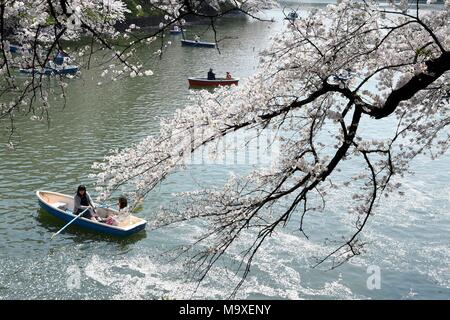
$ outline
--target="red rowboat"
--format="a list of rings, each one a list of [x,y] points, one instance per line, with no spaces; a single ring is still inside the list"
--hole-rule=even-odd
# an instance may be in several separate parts
[[[219,86],[234,85],[238,85],[239,79],[237,78],[228,79],[224,78],[217,78],[214,80],[209,80],[206,78],[188,78],[189,83],[190,87],[210,87]]]

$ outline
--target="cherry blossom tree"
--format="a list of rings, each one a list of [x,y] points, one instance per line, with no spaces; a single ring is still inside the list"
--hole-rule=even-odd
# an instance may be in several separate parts
[[[192,252],[193,272],[201,282],[216,263],[237,242],[244,231],[252,236],[252,243],[242,254],[242,280],[236,288],[242,284],[260,247],[271,234],[289,223],[294,215],[298,218],[300,235],[308,237],[303,224],[305,215],[312,211],[321,211],[328,201],[330,188],[337,185],[341,192],[354,194],[348,210],[354,221],[354,231],[328,255],[318,260],[318,265],[327,261],[333,269],[360,253],[364,245],[361,232],[373,213],[379,200],[401,187],[393,176],[401,176],[409,170],[411,161],[420,154],[428,153],[435,158],[448,150],[450,115],[450,1],[432,9],[421,10],[418,2],[390,1],[389,6],[381,6],[375,1],[342,0],[323,9],[310,9],[307,15],[289,22],[287,28],[274,39],[270,48],[262,52],[259,71],[237,90],[221,89],[197,94],[184,109],[177,111],[171,118],[163,119],[159,135],[149,136],[139,143],[123,150],[115,150],[100,163],[96,163],[98,189],[104,200],[123,187],[136,203],[147,195],[172,172],[185,165],[191,153],[234,132],[255,129],[276,131],[274,138],[281,141],[279,160],[274,167],[254,170],[249,176],[233,177],[221,188],[198,190],[181,194],[177,206],[162,209],[154,218],[154,226],[159,227],[183,221],[200,220],[205,223],[204,233],[185,252]],[[390,118],[393,124],[389,138],[369,139],[364,137],[365,127],[376,123]],[[361,172],[354,172],[339,184],[331,180],[347,161],[361,161]]]
[[[94,164],[99,192],[104,200],[122,188],[129,190],[130,199],[136,204],[171,173],[184,166],[192,153],[237,131],[253,130],[278,132],[272,137],[282,142],[277,166],[256,170],[247,176],[231,178],[222,188],[198,190],[181,194],[179,206],[162,209],[153,222],[155,227],[196,219],[206,222],[205,232],[187,251],[196,248],[191,260],[194,273],[201,281],[216,263],[239,239],[244,230],[251,232],[253,242],[242,255],[243,282],[249,272],[253,259],[264,242],[272,233],[288,224],[294,215],[300,219],[299,231],[307,238],[303,223],[306,214],[323,210],[332,187],[338,185],[340,191],[354,194],[348,210],[355,222],[355,230],[328,255],[317,262],[331,261],[331,267],[337,267],[362,251],[361,234],[379,200],[400,187],[394,176],[401,176],[409,170],[411,161],[424,152],[436,157],[447,151],[449,139],[450,53],[450,2],[435,3],[431,9],[421,10],[418,2],[389,0],[389,6],[381,6],[375,1],[342,0],[323,9],[310,9],[307,15],[289,21],[286,28],[261,55],[260,70],[238,89],[221,88],[213,92],[199,92],[184,108],[161,122],[159,135],[148,137],[134,146],[121,150],[115,150],[100,163]],[[209,18],[214,29],[214,20],[224,12],[205,15],[200,9],[206,4],[216,8],[226,2],[231,9],[244,10],[247,14],[273,1],[203,0],[149,0],[144,2],[165,13],[159,29],[138,36],[132,31],[139,27],[131,24],[124,32],[117,29],[117,23],[124,21],[128,8],[119,0],[62,0],[56,1],[0,0],[0,121],[10,121],[10,141],[14,133],[14,119],[22,115],[31,116],[35,119],[49,119],[50,97],[57,89],[44,86],[43,76],[35,75],[25,80],[16,76],[16,68],[43,68],[57,51],[69,51],[74,61],[83,61],[83,67],[90,67],[92,54],[103,53],[102,74],[114,81],[128,76],[137,77],[151,74],[134,54],[136,47],[161,39],[161,50],[155,54],[163,53],[165,29],[184,21],[189,14]],[[377,123],[386,119],[395,123],[391,137],[375,140],[365,138],[365,125]],[[331,181],[347,161],[360,161],[365,165],[340,184]],[[90,39],[90,45],[74,48],[67,47],[73,40]],[[59,77],[59,90],[64,100],[68,78]],[[11,54],[12,44],[21,46],[18,54]]]

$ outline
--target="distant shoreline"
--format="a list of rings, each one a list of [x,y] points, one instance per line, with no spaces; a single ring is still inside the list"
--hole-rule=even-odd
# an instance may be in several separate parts
[[[116,28],[121,31],[127,29],[131,24],[135,24],[137,26],[141,28],[159,28],[160,23],[168,22],[164,18],[164,16],[148,16],[144,17],[128,17],[124,22],[116,23]],[[186,20],[186,25],[205,24],[210,24],[210,19],[193,15],[189,15],[184,18],[185,22]],[[219,18],[241,18],[247,16],[244,14],[236,14],[230,13],[232,14],[227,14]]]

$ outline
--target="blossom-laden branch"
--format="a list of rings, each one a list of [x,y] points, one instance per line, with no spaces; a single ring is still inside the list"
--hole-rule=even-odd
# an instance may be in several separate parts
[[[449,9],[425,12],[412,16],[405,12],[388,12],[372,2],[342,1],[323,10],[312,9],[308,15],[290,23],[287,29],[274,40],[272,47],[262,53],[259,72],[236,92],[223,88],[212,93],[200,92],[185,109],[177,111],[172,119],[163,119],[159,136],[151,136],[132,147],[114,152],[96,165],[99,190],[105,199],[122,187],[132,188],[130,194],[136,201],[146,196],[171,172],[183,166],[192,152],[237,130],[275,129],[281,142],[280,158],[275,168],[256,170],[247,177],[232,177],[222,189],[205,189],[181,194],[178,205],[163,209],[153,220],[155,227],[196,219],[208,222],[204,234],[183,251],[198,250],[190,258],[197,281],[203,280],[215,263],[234,247],[244,230],[253,237],[252,243],[241,255],[242,279],[233,292],[239,288],[250,271],[252,261],[266,239],[279,228],[288,224],[292,216],[299,212],[300,220],[299,231],[306,236],[304,218],[309,211],[323,211],[330,187],[325,182],[348,160],[361,158],[365,168],[340,186],[352,192],[354,201],[348,210],[356,216],[355,231],[330,254],[318,260],[318,265],[330,260],[333,269],[361,252],[364,243],[360,239],[361,233],[381,196],[387,196],[401,185],[392,178],[403,175],[412,159],[427,150],[435,157],[447,150],[449,141],[446,130],[450,120],[449,109],[450,51]],[[363,117],[375,124],[379,119],[394,118],[398,121],[389,140],[364,140]]]

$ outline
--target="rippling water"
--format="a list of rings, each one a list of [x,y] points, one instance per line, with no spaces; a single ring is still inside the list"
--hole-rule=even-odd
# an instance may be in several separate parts
[[[158,130],[158,117],[170,115],[176,108],[182,108],[189,95],[186,80],[188,76],[202,76],[211,66],[218,75],[228,71],[244,80],[255,72],[258,60],[256,53],[268,45],[269,37],[283,26],[280,10],[267,12],[267,17],[277,17],[276,23],[251,21],[243,18],[223,19],[219,25],[223,36],[232,36],[221,43],[222,55],[213,50],[181,47],[175,36],[160,62],[151,57],[155,48],[142,48],[138,54],[153,68],[154,76],[96,85],[100,80],[98,69],[83,70],[81,78],[70,81],[67,105],[63,111],[53,111],[50,128],[44,123],[25,120],[19,123],[21,143],[17,150],[0,149],[0,298],[102,299],[203,298],[224,298],[230,293],[236,280],[231,271],[233,266],[219,265],[200,289],[193,295],[194,284],[185,279],[182,261],[169,262],[166,251],[177,245],[189,242],[201,232],[201,226],[191,223],[139,234],[129,239],[119,240],[86,232],[73,226],[51,242],[49,236],[63,224],[40,210],[34,192],[39,189],[53,190],[72,194],[80,182],[91,186],[92,181],[86,178],[92,162],[99,160],[112,148],[127,146]],[[323,239],[344,232],[350,223],[346,210],[348,200],[345,195],[336,190],[325,213],[307,217],[307,230],[312,236],[311,240],[304,239],[296,229],[295,219],[289,227],[281,230],[268,240],[258,255],[251,273],[237,298],[286,298],[290,299],[343,298],[450,299],[450,248],[449,244],[450,216],[450,188],[448,184],[450,158],[447,154],[439,160],[419,159],[414,164],[415,175],[402,179],[406,196],[394,195],[381,203],[364,233],[364,239],[368,244],[365,254],[332,272],[322,268],[312,268],[313,257],[329,253],[335,247],[324,244]],[[200,185],[221,185],[231,170],[242,174],[248,171],[249,166],[194,165],[187,170],[175,173],[146,199],[141,216],[150,220],[155,209],[162,204],[176,201],[172,193],[196,188]],[[380,290],[367,290],[367,268],[371,265],[379,265],[382,281]],[[376,135],[388,128],[390,123],[382,123],[368,128],[369,134]],[[70,285],[73,275],[79,272],[81,277],[79,289]],[[191,26],[188,32],[202,34],[205,26]],[[232,262],[239,247],[227,256]],[[202,38],[212,40],[212,33],[206,33]],[[243,236],[241,246],[249,245]],[[352,170],[351,166],[342,170]]]

